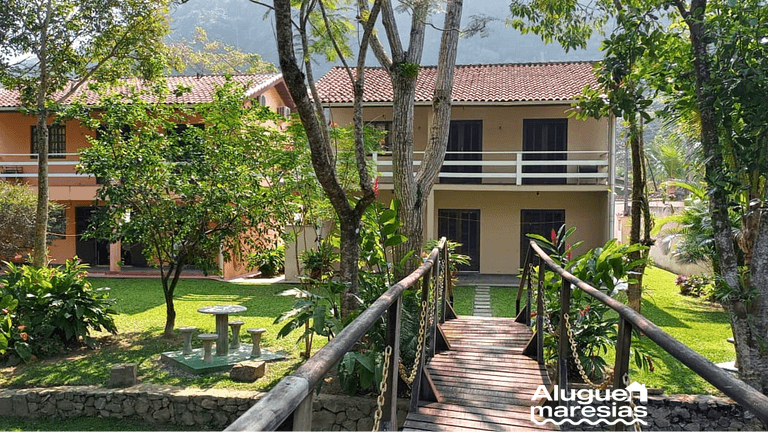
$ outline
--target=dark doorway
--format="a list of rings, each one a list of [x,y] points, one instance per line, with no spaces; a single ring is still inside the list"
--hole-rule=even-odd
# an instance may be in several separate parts
[[[104,240],[89,239],[85,241],[82,237],[88,230],[95,207],[75,207],[76,236],[76,254],[82,261],[93,266],[109,266],[109,242]]]
[[[523,124],[523,160],[548,161],[566,160],[568,156],[564,153],[567,149],[567,119],[524,119]],[[523,166],[523,173],[567,173],[566,165],[552,165],[544,162],[540,165]],[[558,178],[524,178],[521,184],[566,184],[566,178],[563,176]],[[562,153],[548,153],[550,152],[564,152]]]
[[[482,120],[454,120],[450,122],[450,128],[445,161],[478,161],[482,160],[482,156],[480,152],[482,151]],[[463,165],[446,165],[444,164],[440,172],[453,173],[482,173],[482,167],[478,165],[471,166]],[[452,177],[446,178],[441,176],[440,183],[481,183],[482,178]]]
[[[479,271],[480,267],[480,210],[448,209],[438,209],[438,237],[445,237],[450,240],[462,243],[462,246],[457,249],[457,253],[468,255],[471,259],[469,265],[459,266],[458,271]]]
[[[565,224],[565,209],[545,209],[543,210],[521,210],[521,241],[520,266],[524,266],[525,256],[529,247],[530,240],[525,234],[537,234],[547,239],[550,239],[552,230],[558,232],[561,226]]]

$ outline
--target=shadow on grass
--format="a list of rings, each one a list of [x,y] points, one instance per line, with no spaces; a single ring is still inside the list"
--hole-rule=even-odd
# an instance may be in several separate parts
[[[269,317],[276,317],[289,308],[293,302],[293,298],[276,296],[276,294],[288,288],[286,285],[260,285],[236,284],[210,279],[181,279],[175,289],[174,296],[174,303],[178,308],[185,302],[202,303],[206,305],[223,304],[236,304],[248,307],[247,311],[238,316]],[[150,279],[128,278],[124,279],[112,278],[90,278],[95,287],[108,287],[112,290],[110,297],[116,300],[116,308],[121,314],[136,315],[158,307],[165,308],[165,302],[161,283],[159,279]]]
[[[663,363],[663,367],[656,367],[652,375],[659,375],[664,382],[670,383],[674,383],[674,387],[665,389],[665,392],[680,392],[688,394],[706,394],[712,391],[708,387],[704,379],[694,372],[688,367],[653,342],[645,344],[649,355],[653,356],[657,365],[659,360]],[[637,367],[631,359],[632,366]]]
[[[284,361],[269,363],[266,378],[254,384],[237,384],[230,381],[228,372],[196,376],[170,368],[160,362],[159,354],[166,351],[178,350],[182,344],[181,336],[166,338],[159,335],[159,329],[150,329],[143,332],[126,333],[102,338],[103,345],[100,349],[94,350],[80,349],[62,356],[4,370],[2,383],[4,387],[14,388],[62,385],[107,385],[112,366],[123,363],[137,363],[137,374],[139,381],[157,384],[206,388],[226,386],[246,390],[264,390],[272,387],[284,376],[294,371],[301,362],[295,358],[290,358]]]
[[[663,327],[667,327],[690,328],[690,326],[668,312],[659,308],[653,303],[643,299],[642,306],[642,314],[649,320],[658,326]]]

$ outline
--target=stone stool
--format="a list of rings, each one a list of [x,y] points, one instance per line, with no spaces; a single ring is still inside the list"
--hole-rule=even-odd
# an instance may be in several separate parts
[[[184,341],[183,352],[181,352],[185,355],[190,355],[193,351],[191,341],[193,333],[197,331],[197,327],[190,326],[188,327],[181,327],[178,329],[181,333]]]
[[[209,333],[207,334],[199,334],[198,338],[202,340],[204,350],[204,354],[203,363],[206,364],[212,363],[212,350],[213,344],[218,338],[218,334]]]
[[[251,328],[246,331],[251,334],[253,343],[253,345],[251,357],[260,357],[261,355],[260,345],[261,335],[267,330],[262,328]]]
[[[245,323],[242,321],[229,321],[228,324],[232,330],[232,339],[230,343],[230,349],[235,349],[239,348],[239,335],[240,327]]]

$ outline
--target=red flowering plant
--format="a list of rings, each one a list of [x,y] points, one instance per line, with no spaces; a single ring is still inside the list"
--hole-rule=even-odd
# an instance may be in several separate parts
[[[636,264],[628,260],[629,253],[641,247],[618,244],[615,240],[611,240],[604,245],[573,258],[573,253],[583,242],[569,242],[569,237],[575,232],[575,228],[566,229],[564,225],[556,233],[553,229],[549,240],[534,234],[527,235],[535,242],[560,266],[578,278],[610,295],[617,295],[621,292],[620,288],[629,277],[629,270]],[[607,305],[595,299],[583,291],[572,286],[569,319],[572,336],[576,343],[580,361],[587,373],[594,378],[601,379],[608,368],[608,362],[614,360],[606,358],[609,349],[615,345],[618,320]],[[545,274],[545,349],[553,360],[557,350],[558,329],[560,325],[560,291],[562,283],[560,276],[548,270]],[[641,348],[642,352],[637,352],[635,358],[646,359],[645,350]],[[572,375],[575,379],[579,374],[574,371]],[[647,368],[647,364],[637,364],[641,367]],[[532,275],[537,276],[539,271],[534,271]],[[575,361],[570,365],[575,369]]]
[[[109,288],[94,289],[86,276],[85,266],[74,260],[68,260],[64,266],[52,268],[45,267],[17,266],[6,262],[7,271],[0,279],[0,305],[3,312],[0,316],[0,349],[5,345],[5,355],[13,354],[27,362],[34,356],[48,356],[58,354],[66,347],[74,347],[84,344],[92,348],[96,347],[96,340],[90,336],[91,330],[117,333],[112,315],[117,313],[112,307],[113,300],[109,299]]]

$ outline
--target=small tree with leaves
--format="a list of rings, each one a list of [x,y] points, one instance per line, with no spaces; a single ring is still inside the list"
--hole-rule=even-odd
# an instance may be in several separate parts
[[[280,121],[274,113],[245,99],[243,86],[230,81],[216,90],[213,102],[189,107],[164,102],[173,100],[160,83],[151,94],[153,104],[139,91],[126,95],[111,93],[101,99],[99,113],[93,115],[82,106],[78,116],[88,128],[100,131],[90,147],[81,151],[81,172],[108,179],[98,192],[99,210],[93,235],[142,244],[145,252],[160,269],[167,314],[165,336],[171,336],[175,321],[173,295],[184,266],[191,263],[205,270],[216,269],[220,249],[238,250],[243,234],[254,235],[281,227],[285,220],[293,215],[292,197],[297,179],[292,175],[303,149],[293,147],[283,132],[268,124]],[[189,123],[200,124],[194,128]]]

